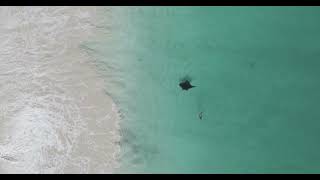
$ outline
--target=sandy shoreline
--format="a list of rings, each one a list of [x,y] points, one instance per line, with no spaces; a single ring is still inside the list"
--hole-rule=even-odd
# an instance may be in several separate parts
[[[119,118],[117,109],[111,98],[105,94],[104,79],[97,73],[96,68],[88,55],[79,48],[80,44],[95,36],[95,23],[99,7],[2,7],[0,15],[0,27],[1,39],[0,66],[1,70],[0,77],[1,98],[0,107],[0,128],[1,132],[0,139],[0,173],[112,173],[119,165],[117,158],[119,151],[118,140],[119,142]]]

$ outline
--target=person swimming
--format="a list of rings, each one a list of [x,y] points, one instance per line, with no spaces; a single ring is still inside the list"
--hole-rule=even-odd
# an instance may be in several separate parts
[[[198,115],[200,120],[202,120],[203,114],[203,112],[200,112],[199,115]]]

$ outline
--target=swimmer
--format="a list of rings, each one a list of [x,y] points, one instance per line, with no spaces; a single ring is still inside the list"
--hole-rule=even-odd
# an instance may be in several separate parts
[[[203,114],[203,112],[200,112],[199,115],[199,119],[202,120]]]

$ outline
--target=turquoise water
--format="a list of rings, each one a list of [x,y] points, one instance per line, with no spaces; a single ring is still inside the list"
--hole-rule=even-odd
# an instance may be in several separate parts
[[[122,110],[121,172],[174,173],[320,173],[320,153],[319,139],[320,113],[319,109],[320,91],[320,8],[316,7],[119,7],[104,13],[113,14],[109,28],[113,34],[88,45],[95,53],[98,66],[108,80],[107,93],[111,95]],[[180,78],[191,77],[191,83],[197,87],[184,91],[178,86]],[[198,119],[199,112],[203,112],[203,120]]]

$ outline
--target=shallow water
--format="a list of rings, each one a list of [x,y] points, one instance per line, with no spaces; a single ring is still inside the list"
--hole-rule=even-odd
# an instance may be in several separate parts
[[[95,50],[97,63],[104,74],[110,78],[108,82],[109,92],[121,108],[122,114],[122,167],[121,172],[176,173],[315,173],[320,170],[320,158],[318,140],[319,134],[318,130],[320,114],[318,110],[320,84],[318,79],[320,64],[319,60],[320,24],[318,20],[320,16],[320,9],[313,7],[122,7],[112,9],[104,13],[114,15],[109,20],[112,37],[108,36],[87,45]],[[182,91],[178,85],[181,78],[190,77],[193,85],[198,86],[187,91]],[[199,120],[198,115],[203,111],[203,119]]]
[[[100,8],[92,7],[0,7],[0,14],[0,139],[0,173],[111,173],[117,166],[116,156],[118,152],[117,117],[116,109],[110,97],[106,96],[103,80],[97,72],[88,55],[79,45],[95,35],[95,11]]]
[[[100,173],[123,172],[172,173],[319,173],[320,165],[318,121],[320,115],[318,108],[320,86],[318,79],[319,73],[320,7],[106,7],[102,8],[76,7],[3,7],[0,11],[0,132],[0,173]],[[183,92],[178,84],[182,78],[189,78],[196,87]],[[121,118],[121,141],[119,141],[118,122],[119,114]],[[120,145],[122,154],[118,159]],[[119,160],[122,168],[117,170]],[[200,112],[204,117],[199,119]]]

